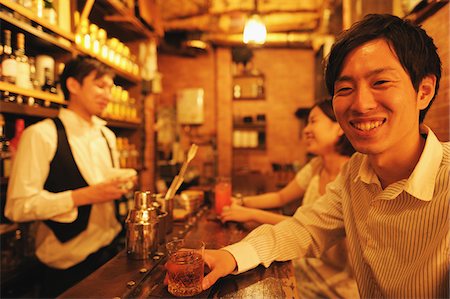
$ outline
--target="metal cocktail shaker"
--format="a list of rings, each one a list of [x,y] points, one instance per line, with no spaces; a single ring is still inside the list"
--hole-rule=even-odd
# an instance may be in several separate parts
[[[134,208],[129,210],[126,220],[126,248],[128,256],[133,259],[148,259],[156,252],[158,245],[158,217],[156,209],[152,204],[152,196],[151,192],[136,191],[134,195]]]

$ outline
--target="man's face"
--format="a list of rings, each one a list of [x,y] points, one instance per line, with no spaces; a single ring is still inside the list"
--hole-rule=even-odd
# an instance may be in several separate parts
[[[348,54],[344,61],[341,73],[335,83],[335,94],[333,98],[333,105],[337,119],[349,139],[356,150],[363,153],[376,155],[388,152],[401,154],[402,150],[406,149],[418,138],[419,112],[424,107],[419,107],[417,94],[406,71],[402,67],[396,55],[385,40],[377,39],[368,42],[355,49]]]
[[[113,85],[113,80],[110,75],[105,75],[96,79],[96,72],[94,71],[85,77],[77,90],[77,101],[79,101],[79,105],[87,114],[91,115],[95,115],[99,116],[104,110],[108,104],[111,99],[111,89]]]

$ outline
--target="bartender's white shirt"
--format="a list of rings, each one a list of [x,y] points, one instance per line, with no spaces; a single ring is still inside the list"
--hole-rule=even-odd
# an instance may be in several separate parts
[[[49,173],[50,163],[55,155],[57,143],[57,134],[54,122],[49,118],[28,127],[23,133],[13,164],[7,192],[7,201],[5,209],[5,216],[14,221],[19,222],[51,219],[60,222],[73,222],[77,217],[77,208],[73,205],[72,191],[53,193],[46,191],[43,187]],[[115,217],[115,211],[113,202],[98,204],[93,204],[87,229],[74,238],[65,243],[60,243],[53,233],[43,222],[39,222],[36,237],[36,255],[40,261],[54,268],[65,269],[82,262],[88,255],[109,244],[120,231],[121,227]],[[114,133],[105,126],[106,122],[97,117],[92,117],[91,122],[87,122],[72,111],[67,109],[61,109],[59,117],[64,125],[70,146],[76,163],[83,177],[89,185],[97,184],[107,179],[112,167],[108,146],[100,131],[103,131],[112,150],[115,163],[118,166],[118,157],[116,151],[116,139]]]

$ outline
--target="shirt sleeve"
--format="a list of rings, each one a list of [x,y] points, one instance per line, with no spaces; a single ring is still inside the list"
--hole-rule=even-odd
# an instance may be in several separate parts
[[[70,191],[66,191],[58,193],[52,193],[44,190],[44,185],[48,175],[50,162],[53,158],[56,151],[56,138],[57,140],[56,128],[52,122],[47,120],[31,126],[24,131],[21,137],[18,148],[14,158],[11,175],[9,180],[5,210],[5,214],[10,220],[18,222],[49,219],[61,222],[71,222],[75,220],[77,216],[77,210],[74,206]]]
[[[345,232],[342,213],[341,199],[344,179],[340,174],[333,183],[328,184],[326,194],[317,200],[314,204],[306,206],[300,207],[294,215],[294,216],[275,225],[262,225],[253,231],[245,238],[240,242],[224,248],[233,255],[237,263],[239,273],[255,267],[259,264],[263,264],[266,268],[274,261],[284,261],[304,257],[318,257],[339,240],[345,237]]]

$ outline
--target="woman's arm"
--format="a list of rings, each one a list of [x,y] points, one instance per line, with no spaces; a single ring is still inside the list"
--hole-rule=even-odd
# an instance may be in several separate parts
[[[232,206],[224,208],[221,217],[222,221],[232,221],[243,222],[254,221],[260,223],[275,224],[284,220],[289,217],[283,215],[272,212],[262,210],[253,208],[248,208],[233,204]]]
[[[283,206],[288,203],[298,199],[304,195],[305,191],[294,179],[284,188],[277,192],[272,192],[259,195],[255,196],[247,196],[242,198],[241,204],[246,207],[260,209],[265,209],[278,208]],[[234,198],[233,200],[235,203],[239,203],[238,199]]]

